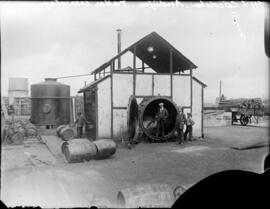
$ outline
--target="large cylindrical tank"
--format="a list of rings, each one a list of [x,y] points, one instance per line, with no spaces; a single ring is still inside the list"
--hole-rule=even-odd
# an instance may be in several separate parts
[[[28,80],[27,78],[17,77],[10,77],[9,80],[9,86],[8,90],[9,104],[13,104],[14,102],[14,98],[17,97],[28,97]]]
[[[172,100],[166,97],[158,96],[157,97],[153,97],[144,99],[140,104],[139,107],[139,119],[140,127],[145,134],[150,138],[157,141],[160,141],[168,139],[173,136],[176,130],[177,106]],[[168,117],[165,121],[165,136],[163,137],[160,135],[156,136],[157,128],[157,121],[156,123],[155,116],[157,115],[159,108],[159,103],[163,103],[168,112]]]
[[[56,126],[64,124],[68,124],[70,121],[70,86],[57,82],[57,79],[51,78],[46,78],[44,82],[36,84],[31,85],[31,122],[39,126],[46,126],[51,125]]]

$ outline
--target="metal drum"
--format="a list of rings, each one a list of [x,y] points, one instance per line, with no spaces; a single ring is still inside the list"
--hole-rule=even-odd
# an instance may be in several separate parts
[[[117,146],[115,142],[113,140],[109,139],[102,139],[92,142],[96,145],[97,149],[97,156],[96,154],[95,159],[102,159],[107,158],[113,155],[116,151]]]
[[[66,127],[68,126],[66,125],[61,125],[57,127],[56,132],[57,136],[60,137],[60,133],[61,129],[65,128]]]
[[[97,152],[97,148],[95,144],[87,139],[83,138],[79,138],[81,139],[73,139],[67,142],[64,142],[62,145],[62,153],[64,154],[65,158],[68,163],[75,163],[79,162],[88,161],[91,159],[93,159]]]
[[[70,120],[70,86],[57,82],[57,79],[50,78],[46,78],[44,82],[36,84],[31,85],[31,120],[35,125],[42,126],[57,126],[63,124],[69,124]]]
[[[66,127],[62,128],[59,132],[59,134],[62,139],[62,140],[67,141],[73,139],[75,136],[75,134],[72,128],[68,127]]]
[[[123,208],[140,208],[138,207],[146,208],[151,207],[169,208],[172,206],[175,201],[175,196],[174,198],[173,190],[169,185],[165,184],[147,184],[145,185],[140,185],[133,188],[124,189],[119,191],[117,195],[117,197],[118,207]]]
[[[160,141],[168,139],[173,136],[176,130],[177,109],[177,105],[170,99],[166,97],[158,96],[157,97],[153,97],[145,99],[140,103],[139,108],[139,118],[140,126],[143,132],[144,133],[150,138],[157,141]],[[165,137],[160,136],[156,137],[157,126],[157,122],[155,121],[155,117],[159,109],[159,103],[162,103],[160,102],[164,103],[164,107],[168,110],[169,115],[165,122]]]

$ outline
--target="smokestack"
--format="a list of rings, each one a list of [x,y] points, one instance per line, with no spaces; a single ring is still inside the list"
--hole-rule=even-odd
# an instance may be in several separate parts
[[[117,53],[119,54],[121,51],[121,34],[122,30],[120,29],[115,30],[117,31]],[[121,69],[121,57],[119,57],[118,60],[118,69]]]
[[[221,92],[222,84],[220,79],[220,83],[219,94],[219,98],[221,98]]]

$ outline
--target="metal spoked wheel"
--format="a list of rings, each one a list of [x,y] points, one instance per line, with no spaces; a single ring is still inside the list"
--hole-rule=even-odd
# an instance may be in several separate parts
[[[244,115],[241,115],[240,120],[240,122],[242,126],[246,126],[247,125],[249,121],[249,117]]]

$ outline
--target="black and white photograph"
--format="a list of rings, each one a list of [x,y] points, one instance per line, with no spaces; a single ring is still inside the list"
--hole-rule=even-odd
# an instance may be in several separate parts
[[[0,5],[1,69],[1,178],[0,191],[2,203],[7,207],[74,208],[89,208],[93,206],[100,208],[177,208],[192,208],[199,203],[201,208],[249,204],[259,208],[265,202],[263,188],[270,170],[269,119],[269,3],[258,1],[215,1],[203,2],[169,1],[143,1],[129,2],[125,1],[61,2],[1,1]],[[220,204],[216,206],[212,200],[217,200]]]

